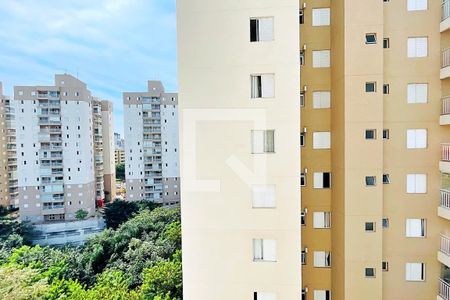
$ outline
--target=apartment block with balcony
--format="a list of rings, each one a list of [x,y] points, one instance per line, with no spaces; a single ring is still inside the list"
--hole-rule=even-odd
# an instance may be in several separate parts
[[[85,83],[68,74],[56,74],[54,86],[14,86],[14,106],[16,113],[16,129],[17,163],[19,198],[20,205],[19,210],[21,219],[37,224],[76,220],[75,213],[81,209],[87,211],[89,217],[94,216],[98,199],[102,199],[104,194],[103,180],[97,180],[98,171],[102,169],[103,155],[101,144],[95,142],[102,139],[101,104],[92,96]]]
[[[167,205],[174,205],[180,202],[179,152],[178,131],[178,95],[174,93],[165,93],[164,87],[160,81],[148,81],[148,92],[123,92],[123,97],[125,121],[125,170],[127,194],[127,200],[131,201],[138,200],[146,200]]]
[[[183,243],[183,296],[185,300],[228,299],[255,299],[260,300],[301,299],[300,198],[300,168],[299,41],[298,13],[299,2],[293,0],[235,1],[186,0],[177,2],[178,16],[178,40],[181,149]]]
[[[16,147],[15,126],[15,111],[13,106],[9,97],[3,95],[2,83],[0,81],[0,133],[1,131],[0,145],[0,205],[7,207],[18,207],[18,190],[17,167]]]

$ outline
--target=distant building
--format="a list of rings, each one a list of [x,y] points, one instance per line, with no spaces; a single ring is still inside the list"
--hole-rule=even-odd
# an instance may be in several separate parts
[[[125,164],[125,151],[122,149],[117,149],[116,147],[115,152],[115,163],[116,165],[121,164]]]
[[[168,205],[179,204],[180,198],[179,159],[178,126],[178,97],[176,93],[165,93],[163,85],[160,81],[148,81],[148,92],[124,92],[123,98],[125,117],[125,155],[127,200],[147,200]]]

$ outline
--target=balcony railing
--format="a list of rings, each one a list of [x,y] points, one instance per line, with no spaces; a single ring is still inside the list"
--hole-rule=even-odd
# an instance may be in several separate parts
[[[449,17],[450,17],[450,0],[445,0],[442,4],[442,13],[441,20],[443,21]]]
[[[445,254],[450,256],[450,238],[449,238],[446,236],[441,234],[440,243],[440,251]]]
[[[442,144],[441,147],[441,160],[443,161],[450,162],[450,144]]]
[[[442,115],[445,115],[450,114],[450,96],[447,96],[442,98]]]
[[[446,300],[450,300],[450,285],[442,279],[439,279],[439,290],[438,292],[440,297],[441,297]]]
[[[450,49],[447,49],[442,51],[442,55],[441,68],[444,68],[450,66]]]
[[[450,209],[450,191],[442,189],[441,188],[441,193],[440,206],[445,208]]]

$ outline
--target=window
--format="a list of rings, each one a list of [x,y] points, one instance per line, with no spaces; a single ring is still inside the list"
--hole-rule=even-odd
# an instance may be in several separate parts
[[[330,108],[331,106],[331,95],[330,91],[316,91],[314,92],[313,93],[313,108],[316,109],[321,109]]]
[[[329,68],[330,66],[330,50],[315,50],[317,51],[313,51],[313,68]]]
[[[303,50],[301,51],[300,52],[300,64],[301,66],[305,65],[305,51]]]
[[[300,106],[303,107],[305,106],[305,92],[301,91],[303,92],[300,92]]]
[[[252,153],[256,154],[261,153],[274,153],[274,130],[252,130]]]
[[[423,149],[427,147],[427,130],[425,129],[408,129],[407,132],[407,148],[410,149]]]
[[[275,262],[276,260],[276,242],[275,240],[263,239],[253,239],[254,261],[262,261]]]
[[[426,37],[410,37],[412,38],[408,38],[408,42],[407,46],[408,50],[407,53],[409,58],[424,57],[428,56],[428,38]]]
[[[330,8],[313,8],[312,11],[312,26],[329,26],[330,24]]]
[[[330,149],[331,147],[331,133],[329,132],[314,132],[313,135],[313,149]]]
[[[331,227],[331,212],[314,212],[313,215],[313,228],[318,229],[332,228]]]
[[[275,193],[275,185],[253,185],[252,188],[253,208],[273,208],[276,206]]]
[[[330,188],[331,186],[331,173],[327,172],[317,172],[315,173],[314,174],[314,188],[319,189],[326,188]]]
[[[252,42],[267,41],[273,41],[274,39],[274,18],[272,17],[269,17],[265,18],[254,18],[250,20],[250,41]]]
[[[314,290],[314,300],[331,300],[331,292],[328,290]]]
[[[368,186],[375,186],[376,184],[376,176],[366,176],[365,179],[365,185]]]
[[[365,222],[365,231],[368,232],[375,232],[375,223],[373,222]]]
[[[304,10],[302,9],[300,10],[299,11],[299,24],[304,24]]]
[[[275,293],[261,292],[254,292],[253,299],[254,300],[276,300],[277,298],[276,294]]]
[[[383,174],[383,184],[390,184],[390,175],[388,174]]]
[[[427,0],[408,0],[407,5],[407,9],[408,11],[412,11],[427,10],[427,6],[428,6]]]
[[[389,129],[384,129],[383,132],[383,139],[389,139]]]
[[[305,173],[301,173],[300,178],[300,185],[302,186],[306,186],[306,175]]]
[[[389,270],[389,263],[385,261],[383,261],[382,264],[382,271],[386,272],[387,271]]]
[[[414,84],[408,84],[407,91],[407,103],[427,103],[428,101],[428,84],[424,83],[420,84],[416,83]]]
[[[390,90],[390,88],[389,84],[384,84],[383,87],[383,94],[389,94]]]
[[[314,251],[314,261],[313,263],[314,267],[318,267],[321,268],[326,267],[330,267],[331,265],[331,254],[330,252],[322,251]]]
[[[407,174],[407,187],[406,192],[409,193],[422,193],[422,194],[427,192],[427,175],[425,174]]]
[[[302,289],[302,293],[301,300],[306,300],[307,295],[307,291],[304,287],[304,289]]]
[[[382,225],[384,229],[390,228],[389,227],[389,219],[387,218],[383,218],[382,221]]]
[[[420,237],[425,237],[426,235],[426,219],[407,219],[406,222],[406,237],[415,237],[413,238]]]
[[[376,130],[374,129],[369,129],[365,130],[365,139],[376,139]]]
[[[365,268],[365,277],[368,278],[375,278],[375,268]]]
[[[302,265],[306,265],[307,257],[307,250],[302,250],[301,253],[301,263]]]
[[[366,82],[365,87],[365,91],[368,92],[376,92],[376,82]]]
[[[390,48],[390,39],[388,38],[384,38],[383,41],[383,48],[386,49]]]
[[[251,75],[251,98],[272,98],[275,96],[274,93],[274,74],[262,74],[260,75]]]
[[[307,133],[303,132],[300,134],[300,146],[305,146],[305,142],[306,134]]]
[[[368,44],[376,44],[377,42],[376,33],[367,33],[365,36],[365,43]]]
[[[406,267],[405,277],[406,281],[424,281],[425,279],[425,264],[423,263],[406,263],[405,267]]]
[[[302,211],[301,214],[301,224],[302,226],[306,226],[306,211]]]

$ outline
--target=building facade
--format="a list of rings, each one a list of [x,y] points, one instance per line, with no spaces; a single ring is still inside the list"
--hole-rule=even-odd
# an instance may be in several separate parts
[[[242,246],[253,235],[253,251],[264,248],[264,232],[254,231],[253,211],[243,205],[246,192],[228,171],[238,168],[225,149],[233,153],[245,150],[246,141],[238,141],[245,124],[241,118],[235,117],[233,124],[219,121],[224,115],[213,115],[213,109],[233,108],[237,116],[255,107],[269,109],[274,98],[278,109],[290,108],[279,125],[290,122],[291,129],[300,124],[295,140],[299,138],[301,149],[297,152],[302,198],[286,186],[274,190],[290,194],[280,201],[298,201],[301,227],[288,238],[301,237],[300,249],[290,244],[295,253],[282,250],[276,264],[289,259],[295,268],[302,299],[326,300],[389,299],[450,299],[450,153],[449,139],[450,91],[450,1],[422,0],[382,1],[329,0],[275,1],[223,1],[219,3],[196,0],[178,3],[180,110],[182,134],[181,167],[183,182],[182,194],[184,287],[186,299],[300,299],[287,296],[275,287],[291,269],[276,272],[275,267],[264,277],[266,285],[260,296],[258,282],[261,272],[254,269],[255,262],[250,263],[252,251]],[[293,205],[280,218],[264,221],[274,230],[298,212]],[[275,128],[275,148],[289,145],[290,141],[279,138],[276,123],[269,128]],[[300,58],[297,66],[288,53],[294,50]],[[266,130],[261,140],[265,143],[274,136]],[[283,154],[284,161],[294,162],[293,153]],[[271,202],[272,194],[266,187],[264,200]],[[288,66],[296,69],[297,74],[286,76]],[[293,171],[291,164],[280,174],[287,175]],[[212,132],[226,141],[226,145],[214,139]],[[296,99],[298,107],[290,107],[292,99]],[[274,170],[267,170],[269,175],[280,175]],[[297,93],[295,98],[279,94]],[[230,239],[227,231],[232,231],[235,239]],[[228,188],[233,191],[234,197],[228,196]],[[191,124],[191,118],[198,120],[195,126]],[[297,256],[301,256],[301,265],[297,265]],[[241,273],[251,280],[240,278]],[[246,229],[252,232],[245,237]],[[297,79],[296,85],[288,84]],[[229,215],[231,222],[224,220]]]
[[[174,93],[166,93],[161,81],[148,81],[148,92],[125,92],[123,96],[125,123],[125,169],[127,196],[127,200],[131,201],[140,200],[147,200],[168,205],[176,205],[180,200],[178,121],[178,95]]]
[[[115,148],[114,127],[113,106],[112,102],[105,100],[101,101],[102,127],[103,155],[103,174],[104,178],[105,200],[108,201],[114,200],[116,196],[116,181],[115,158]]]
[[[15,111],[9,98],[3,95],[2,83],[0,81],[0,133],[1,131],[0,145],[0,205],[4,207],[18,207],[18,190],[17,167],[16,148],[15,125]]]
[[[269,0],[221,1],[197,0],[192,1],[178,1],[178,39],[181,151],[183,259],[183,296],[185,300],[222,299],[260,299],[301,299],[300,230],[300,176],[299,49],[298,0]]]
[[[104,198],[103,171],[101,145],[94,143],[102,139],[101,113],[101,107],[83,82],[68,74],[57,74],[55,78],[55,86],[14,86],[14,106],[16,114],[17,167],[20,209],[20,218],[35,223],[43,223],[55,221],[70,221],[76,219],[75,214],[80,209],[87,211],[89,218],[95,214],[97,201]]]

